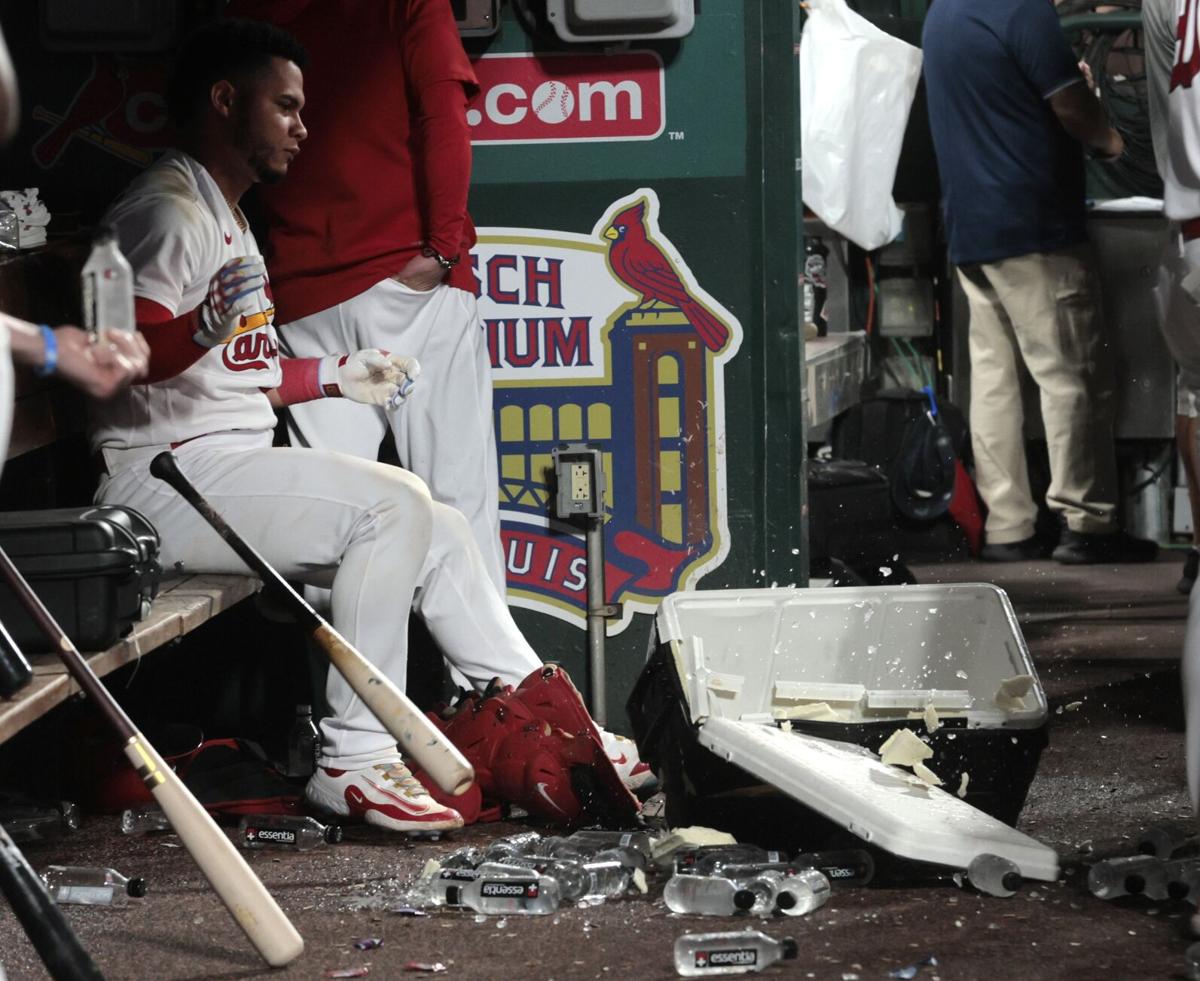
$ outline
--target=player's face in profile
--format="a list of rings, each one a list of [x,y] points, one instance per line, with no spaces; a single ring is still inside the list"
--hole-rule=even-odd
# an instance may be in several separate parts
[[[299,144],[308,135],[299,115],[304,103],[302,72],[293,62],[276,57],[242,87],[243,98],[239,100],[235,129],[236,144],[253,171],[258,182],[275,183],[285,176],[292,159],[299,151]]]

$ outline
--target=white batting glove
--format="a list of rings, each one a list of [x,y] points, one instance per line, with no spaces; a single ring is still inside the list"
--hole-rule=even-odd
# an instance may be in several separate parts
[[[347,356],[332,356],[321,360],[319,381],[326,391],[331,380],[340,391],[341,396],[357,402],[395,409],[406,400],[420,371],[420,366],[415,358],[392,354],[375,349],[363,349]]]
[[[266,272],[265,263],[261,255],[234,258],[222,265],[210,282],[208,294],[200,306],[199,325],[193,339],[204,347],[214,347],[227,341],[242,322],[242,317],[266,311],[271,304],[265,296]]]

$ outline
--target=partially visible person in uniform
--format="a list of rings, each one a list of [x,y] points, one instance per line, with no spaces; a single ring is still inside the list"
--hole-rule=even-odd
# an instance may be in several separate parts
[[[13,362],[27,366],[43,377],[54,375],[78,387],[93,398],[106,398],[146,373],[148,349],[140,334],[114,330],[101,330],[95,336],[75,326],[64,325],[53,328],[47,325],[36,325],[0,312],[0,468],[6,458],[11,427],[14,395]],[[4,37],[0,32],[0,145],[8,143],[15,134],[19,118],[19,99],[16,78]]]
[[[922,44],[931,129],[941,177],[944,219],[950,254],[969,304],[971,377],[970,422],[978,488],[987,507],[983,558],[1005,562],[1043,557],[1050,548],[1034,536],[1038,508],[1029,485],[1018,369],[1023,362],[1038,385],[1051,471],[1046,503],[1064,524],[1051,556],[1061,563],[1133,562],[1153,560],[1157,544],[1121,532],[1116,525],[1117,483],[1113,438],[1114,386],[1107,340],[1103,337],[1099,290],[1085,225],[1084,151],[1104,161],[1118,158],[1124,143],[1090,90],[1064,37],[1051,0],[936,0],[925,18]]]
[[[1175,62],[1180,15],[1190,15],[1195,32],[1195,0],[1143,0],[1142,11],[1149,114],[1156,165],[1164,184],[1164,211],[1171,224],[1156,291],[1160,326],[1177,367],[1175,440],[1185,474],[1193,526],[1193,547],[1187,551],[1177,588],[1182,594],[1190,593],[1200,570],[1200,305],[1200,97],[1191,80],[1200,68],[1200,50],[1193,49],[1190,58]]]
[[[271,22],[289,31],[309,50],[307,119],[315,135],[291,169],[286,187],[260,190],[269,229],[267,257],[278,313],[280,343],[285,354],[311,358],[330,348],[379,347],[417,356],[424,372],[419,393],[400,411],[343,402],[299,405],[288,411],[293,444],[332,448],[371,460],[377,460],[381,441],[390,426],[401,465],[422,478],[434,499],[459,509],[467,518],[491,580],[502,597],[506,594],[506,576],[500,541],[498,464],[493,428],[491,367],[476,304],[470,254],[476,235],[467,207],[472,152],[465,105],[478,86],[446,0],[232,0],[227,14]]]
[[[1176,433],[1177,445],[1185,470],[1195,534],[1200,537],[1200,494],[1198,490],[1200,452],[1197,416],[1200,411],[1200,88],[1192,83],[1200,69],[1200,49],[1196,44],[1200,3],[1196,0],[1143,0],[1142,12],[1150,122],[1157,166],[1164,183],[1164,211],[1170,222],[1157,291],[1161,329],[1178,364]],[[1191,594],[1181,667],[1186,722],[1185,756],[1189,793],[1194,813],[1200,813],[1200,591],[1193,589],[1200,554],[1194,546],[1188,553],[1178,589]],[[1200,913],[1192,917],[1192,932],[1200,934]],[[1192,38],[1190,46],[1179,43],[1179,36]],[[1182,18],[1187,33],[1178,29]]]
[[[96,414],[91,437],[107,468],[97,499],[130,505],[146,513],[161,533],[163,565],[194,571],[245,573],[244,565],[195,510],[148,471],[154,455],[171,447],[190,482],[287,578],[331,588],[333,625],[400,687],[406,683],[408,611],[417,610],[451,663],[479,690],[495,678],[512,685],[543,667],[491,583],[465,519],[456,509],[433,501],[421,479],[401,469],[326,450],[272,446],[274,407],[341,397],[367,405],[400,405],[418,371],[414,359],[371,348],[311,358],[279,358],[271,291],[258,247],[237,202],[253,184],[278,182],[286,175],[308,133],[302,121],[304,51],[290,36],[266,23],[227,20],[200,30],[187,42],[177,62],[168,102],[182,142],[132,183],[107,214],[134,269],[137,316],[152,348],[149,379]],[[443,831],[464,823],[456,809],[437,802],[401,762],[395,741],[336,671],[330,671],[326,694],[331,714],[323,720],[320,765],[306,787],[308,800],[323,810],[401,832]]]

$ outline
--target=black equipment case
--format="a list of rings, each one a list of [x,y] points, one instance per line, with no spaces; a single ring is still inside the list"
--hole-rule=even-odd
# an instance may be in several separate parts
[[[147,613],[161,577],[158,533],[144,516],[128,507],[104,505],[78,508],[0,513],[0,545],[77,647],[84,651],[102,650],[112,645]],[[0,620],[25,653],[49,652],[55,649],[38,628],[6,581],[0,581]]]

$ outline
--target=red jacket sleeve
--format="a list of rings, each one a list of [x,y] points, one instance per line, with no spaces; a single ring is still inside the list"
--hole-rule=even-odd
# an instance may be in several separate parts
[[[471,169],[471,150],[469,129],[465,117],[466,98],[461,82],[443,81],[425,87],[420,91],[421,105],[417,124],[423,165],[420,169],[423,179],[422,207],[425,212],[426,242],[445,257],[458,256],[463,247]]]
[[[478,82],[460,40],[450,4],[442,0],[409,0],[401,36],[402,54],[416,139],[415,154],[427,243],[447,258],[463,250],[471,162],[471,140],[466,118],[466,104],[478,89]]]

